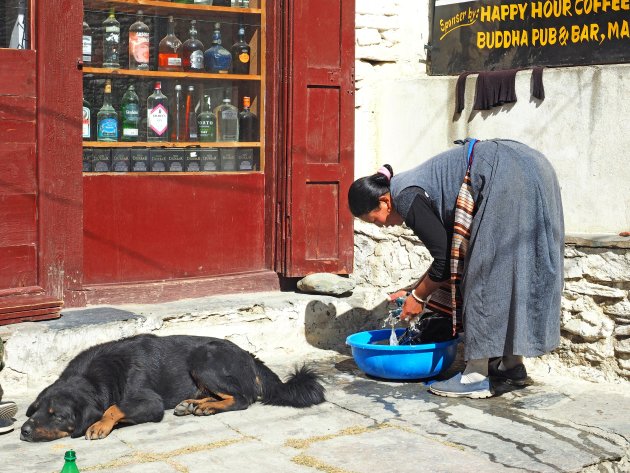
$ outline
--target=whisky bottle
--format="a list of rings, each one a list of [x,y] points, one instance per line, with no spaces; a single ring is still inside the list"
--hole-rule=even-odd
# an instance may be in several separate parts
[[[174,32],[174,20],[172,16],[169,16],[167,35],[159,42],[158,66],[158,70],[163,71],[168,71],[173,72],[182,71],[182,61],[178,54],[182,44],[180,40],[176,36]]]
[[[113,9],[111,9],[108,17],[104,20],[103,25],[104,36],[103,39],[103,68],[120,68],[119,59],[120,26],[120,23],[116,20]]]
[[[203,72],[204,70],[204,46],[202,42],[197,39],[196,21],[192,20],[189,32],[190,36],[183,44],[180,50],[180,53],[182,64],[184,71]]]
[[[204,58],[205,68],[207,72],[214,73],[227,73],[230,71],[232,63],[232,56],[221,44],[220,23],[216,22],[214,32],[212,38],[212,46],[205,51]]]
[[[91,107],[84,97],[83,99],[82,120],[82,137],[84,141],[90,141],[92,137],[91,128]]]
[[[122,132],[121,141],[138,141],[139,137],[139,132],[140,110],[139,99],[136,93],[133,85],[130,85],[122,98],[121,109],[121,122]]]
[[[175,84],[175,93],[172,99],[169,116],[171,122],[169,126],[171,141],[186,141],[186,131],[185,122],[186,118],[185,109],[185,105],[181,84]]]
[[[235,42],[231,49],[233,64],[233,72],[236,74],[249,74],[250,58],[251,47],[245,41],[245,30],[243,26],[240,26],[238,32],[238,37],[237,42]]]
[[[199,141],[204,142],[212,142],[216,141],[216,119],[211,110],[210,96],[205,96],[201,102],[201,110],[197,119],[199,135]]]
[[[217,141],[228,142],[239,141],[238,116],[238,110],[231,102],[229,98],[224,98],[222,104],[215,108],[216,123],[217,133],[216,131]]]
[[[111,93],[112,89],[111,80],[107,79],[105,84],[104,93],[103,104],[97,115],[97,141],[115,142],[118,138],[118,116],[112,105]]]
[[[251,101],[250,97],[245,96],[243,99],[243,109],[239,114],[239,140],[245,142],[254,142],[258,141],[259,127],[258,117],[250,111],[250,107]]]
[[[195,109],[196,107],[194,86],[190,85],[187,90],[185,102],[185,110],[186,116],[185,120],[186,136],[187,141],[198,141],[198,131],[197,118]]]
[[[91,29],[87,22],[83,21],[82,51],[82,60],[85,66],[89,66],[92,62],[92,45],[93,47],[92,34]]]
[[[142,20],[143,11],[138,11],[138,20],[129,27],[129,70],[149,70],[150,33],[150,29]]]
[[[167,141],[168,137],[168,106],[167,97],[161,92],[161,82],[157,81],[155,84],[154,92],[147,98],[147,141]]]

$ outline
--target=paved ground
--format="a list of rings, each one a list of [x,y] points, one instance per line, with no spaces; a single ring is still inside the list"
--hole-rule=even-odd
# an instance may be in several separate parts
[[[21,472],[57,473],[63,464],[64,450],[72,448],[77,452],[77,463],[81,471],[134,472],[214,472],[335,473],[372,471],[404,473],[433,472],[526,472],[630,471],[627,459],[630,435],[630,393],[625,386],[601,385],[535,375],[533,385],[516,391],[498,385],[498,396],[485,400],[454,400],[430,395],[423,384],[416,382],[389,382],[369,378],[359,371],[351,357],[336,356],[312,360],[325,381],[328,403],[304,410],[255,404],[245,411],[227,413],[205,418],[177,417],[168,410],[162,423],[119,428],[105,440],[64,439],[49,443],[31,444],[20,441],[18,431],[0,436],[0,470],[4,473]],[[18,425],[25,420],[25,410],[32,397],[19,398]],[[280,374],[285,376],[293,365],[293,359],[270,366]]]

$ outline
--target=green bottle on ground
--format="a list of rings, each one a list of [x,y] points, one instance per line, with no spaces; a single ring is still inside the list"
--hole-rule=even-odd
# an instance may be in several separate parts
[[[60,473],[80,473],[78,468],[76,465],[76,455],[73,450],[69,450],[65,452],[64,460],[65,458],[65,463]]]

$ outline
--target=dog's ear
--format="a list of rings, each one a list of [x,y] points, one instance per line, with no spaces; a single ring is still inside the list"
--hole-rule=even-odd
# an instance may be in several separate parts
[[[84,403],[82,407],[77,407],[78,411],[75,420],[75,429],[70,437],[75,438],[84,436],[88,428],[102,417],[103,412],[95,407],[93,403],[88,401]]]
[[[35,401],[29,406],[26,412],[26,416],[30,418],[39,407],[39,401]]]

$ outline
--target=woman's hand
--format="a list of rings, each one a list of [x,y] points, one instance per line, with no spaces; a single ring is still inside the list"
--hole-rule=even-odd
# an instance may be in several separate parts
[[[388,295],[389,301],[389,302],[393,302],[400,297],[404,297],[407,295],[408,291],[404,289],[402,289]]]
[[[422,312],[424,308],[424,304],[417,301],[413,296],[408,295],[405,300],[402,307],[402,312],[400,316],[400,320],[405,322],[409,321],[418,315]]]

